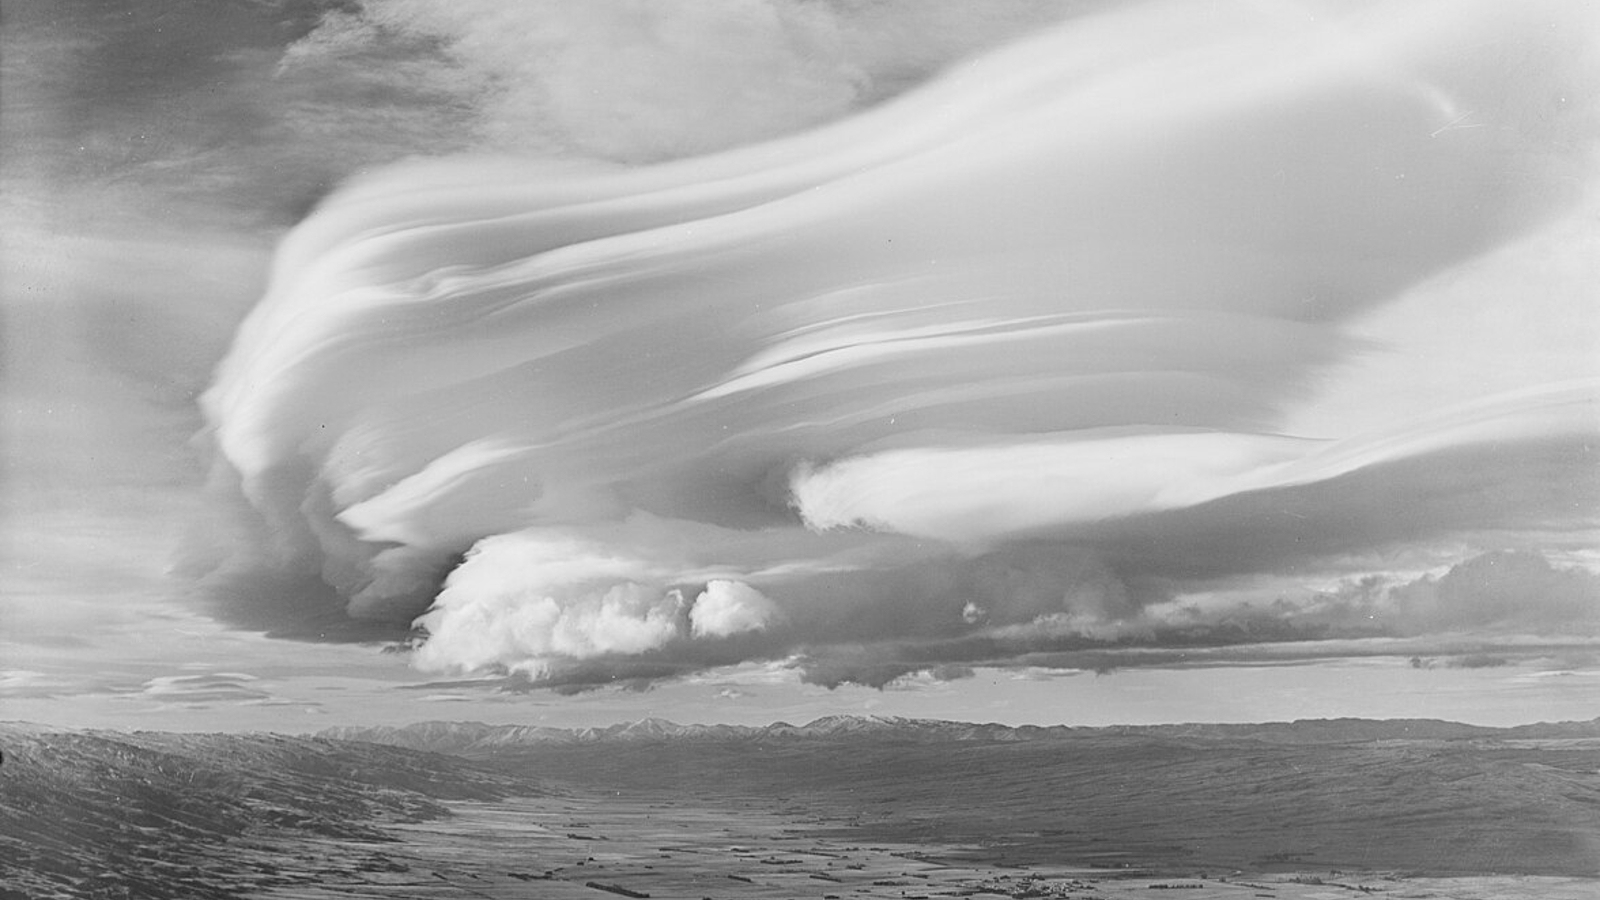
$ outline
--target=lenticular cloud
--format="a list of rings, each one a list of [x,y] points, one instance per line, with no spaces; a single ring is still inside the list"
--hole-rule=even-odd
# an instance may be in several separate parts
[[[1592,93],[1581,5],[1381,4],[1336,10],[1178,2],[1081,18],[969,63],[894,101],[808,132],[713,154],[640,167],[495,156],[417,161],[355,179],[284,241],[266,298],[247,320],[205,401],[223,484],[233,484],[265,531],[230,569],[311,573],[358,620],[418,621],[430,635],[416,658],[427,668],[516,670],[540,676],[582,661],[641,659],[690,667],[855,640],[948,638],[1035,623],[1117,620],[1145,604],[1144,576],[1209,578],[1275,568],[1234,512],[1241,499],[1340,483],[1384,499],[1306,526],[1293,554],[1348,553],[1357,518],[1388,502],[1405,505],[1410,524],[1383,539],[1401,541],[1497,527],[1547,525],[1573,511],[1517,479],[1520,448],[1535,448],[1557,478],[1582,470],[1574,449],[1596,426],[1592,384],[1555,384],[1442,412],[1405,430],[1313,440],[1272,433],[1288,409],[1312,395],[1320,372],[1356,350],[1340,326],[1436,272],[1502,245],[1557,210],[1586,175],[1590,120],[1565,110]],[[1144,547],[1149,535],[1207,545],[1211,568],[1174,573]],[[1409,495],[1395,467],[1466,453],[1460,476]],[[1503,490],[1491,507],[1462,501],[1488,484]],[[1506,46],[1525,48],[1508,78]]]

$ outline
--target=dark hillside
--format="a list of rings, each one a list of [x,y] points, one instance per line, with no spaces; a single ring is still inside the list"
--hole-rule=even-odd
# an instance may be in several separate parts
[[[266,734],[243,735],[86,732],[53,733],[24,726],[0,726],[0,747],[6,755],[0,770],[0,883],[27,897],[211,897],[239,885],[238,875],[257,875],[259,884],[275,884],[273,865],[250,869],[231,851],[258,838],[296,835],[381,842],[389,840],[381,825],[449,815],[441,800],[488,799],[535,792],[528,779],[490,771],[462,759],[381,745]]]

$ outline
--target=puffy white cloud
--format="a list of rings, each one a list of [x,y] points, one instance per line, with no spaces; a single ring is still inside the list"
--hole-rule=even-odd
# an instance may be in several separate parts
[[[582,659],[611,653],[634,654],[660,647],[677,634],[682,596],[662,585],[662,572],[643,560],[623,556],[611,548],[560,537],[522,533],[487,539],[452,573],[432,610],[419,621],[431,636],[416,656],[423,667],[476,669],[496,663],[517,665],[538,672],[551,657]]]
[[[726,580],[712,580],[696,599],[690,611],[691,628],[695,637],[723,637],[767,628],[777,614],[776,605],[757,590],[742,582]]]

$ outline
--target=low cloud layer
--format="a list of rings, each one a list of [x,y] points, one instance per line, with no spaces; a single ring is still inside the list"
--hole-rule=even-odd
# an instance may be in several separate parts
[[[1581,568],[1555,566],[1537,553],[1499,551],[1478,555],[1438,575],[1397,582],[1372,575],[1348,583],[1332,591],[1315,595],[1300,612],[1304,619],[1348,631],[1366,627],[1402,635],[1422,635],[1443,632],[1476,633],[1595,634],[1600,631],[1600,576]]]
[[[1538,383],[1408,421],[1312,438],[1275,433],[1331,369],[1364,351],[1345,326],[1439,273],[1498,249],[1571,209],[1594,184],[1595,17],[1579,4],[1415,4],[1349,9],[1146,3],[1044,25],[1003,4],[978,34],[1035,33],[889,101],[878,101],[954,58],[841,29],[844,5],[729,2],[693,6],[638,3],[432,6],[393,1],[329,19],[300,46],[301,64],[399,35],[432,36],[484,102],[486,145],[528,152],[416,161],[355,178],[282,244],[267,296],[243,325],[204,403],[231,540],[202,562],[220,613],[241,624],[299,637],[368,637],[420,628],[416,663],[431,671],[504,672],[554,687],[672,676],[751,659],[798,659],[817,683],[884,683],[913,670],[950,674],[1118,641],[1168,647],[1217,622],[1154,617],[1189,597],[1253,579],[1336,578],[1403,551],[1456,570],[1382,592],[1388,633],[1593,622],[1592,578],[1515,554],[1461,562],[1492,546],[1577,546],[1600,506],[1595,382]],[[1270,618],[1293,637],[1316,619],[1304,603]],[[563,29],[510,26],[560,9]]]

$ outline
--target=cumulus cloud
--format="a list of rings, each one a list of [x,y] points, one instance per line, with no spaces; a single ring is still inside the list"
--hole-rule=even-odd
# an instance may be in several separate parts
[[[1498,626],[1564,631],[1573,625],[1600,626],[1600,577],[1583,569],[1555,567],[1539,554],[1503,552],[1482,555],[1454,567],[1436,581],[1413,583],[1399,596],[1402,614],[1425,627],[1433,622],[1467,628]]]
[[[1407,642],[1402,649],[1385,648],[1384,652],[1396,655],[1418,654],[1416,666],[1432,665],[1429,656],[1444,656],[1443,666],[1473,668],[1504,664],[1509,656],[1526,656],[1529,648],[1567,641],[1580,648],[1600,637],[1600,577],[1583,567],[1558,565],[1537,552],[1497,550],[1479,554],[1437,572],[1408,577],[1381,573],[1349,578],[1326,590],[1281,590],[1272,596],[1218,594],[1154,605],[1142,611],[1143,624],[1165,644],[1226,645],[1270,642],[1375,640]]]
[[[616,535],[608,543],[575,531],[529,529],[482,540],[452,573],[429,612],[417,621],[428,636],[415,655],[422,668],[475,670],[494,666],[541,676],[548,675],[553,664],[615,655],[634,656],[689,638],[708,641],[766,630],[780,615],[774,602],[745,582],[709,577],[684,558],[673,558],[657,545],[655,558],[645,558]],[[661,529],[661,523],[638,520],[625,528],[637,536]]]
[[[444,661],[469,670],[507,661],[539,668],[548,657],[584,659],[609,653],[636,654],[659,647],[675,635],[683,597],[662,585],[660,572],[644,561],[615,554],[610,547],[519,533],[485,540],[451,576],[430,613],[419,621],[431,637],[416,654],[421,665],[432,666]]]
[[[696,637],[723,637],[765,629],[777,614],[777,608],[772,601],[750,586],[739,581],[713,580],[698,597],[690,612],[691,631]]]
[[[317,602],[369,623],[416,623],[427,635],[414,657],[426,669],[506,672],[552,687],[671,676],[748,659],[802,658],[808,681],[886,684],[901,676],[1122,642],[1182,639],[1145,611],[1223,579],[1323,570],[1409,543],[1458,544],[1505,531],[1592,529],[1596,485],[1594,383],[1537,384],[1395,425],[1315,439],[1274,433],[1327,369],[1360,349],[1342,326],[1440,271],[1504,244],[1568,208],[1571,184],[1593,184],[1592,15],[1574,4],[1421,4],[1343,8],[1157,3],[1071,18],[874,107],[896,75],[943,65],[922,52],[899,66],[838,28],[842,3],[432,5],[393,0],[327,25],[322,42],[369,40],[368,27],[432,35],[494,90],[501,139],[546,154],[425,160],[360,177],[329,199],[281,246],[268,295],[246,321],[205,400],[220,487],[260,539],[218,563],[219,571],[307,586],[295,597],[232,594],[235,618],[291,630]],[[1494,622],[1492,592],[1464,575],[1427,593],[1466,623]]]
[[[1600,577],[1584,568],[1554,565],[1541,554],[1524,551],[1492,551],[1461,562],[1442,573],[1399,582],[1373,577],[1357,580],[1337,590],[1317,597],[1315,615],[1331,621],[1363,619],[1389,632],[1412,635],[1442,632],[1523,633],[1560,635],[1593,634],[1600,630]]]

